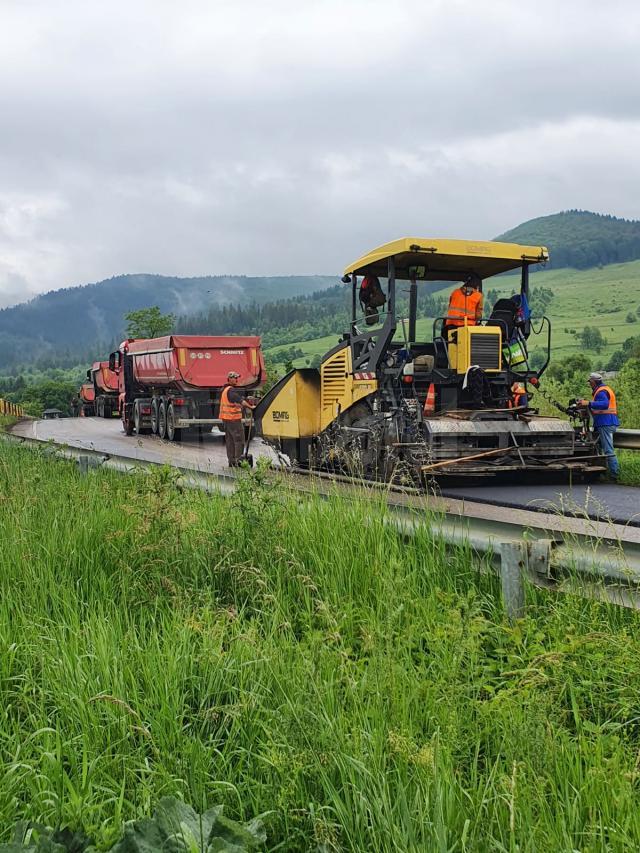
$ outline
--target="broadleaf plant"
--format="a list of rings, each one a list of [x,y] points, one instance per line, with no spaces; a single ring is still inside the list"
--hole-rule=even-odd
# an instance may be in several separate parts
[[[125,824],[124,837],[112,849],[111,853],[149,853],[160,850],[170,853],[245,853],[254,849],[267,838],[260,819],[242,825],[223,816],[223,806],[216,806],[199,815],[188,805],[172,797],[166,797],[159,801],[152,818],[131,821]]]
[[[188,805],[173,797],[165,797],[159,801],[152,817],[130,821],[125,824],[123,837],[110,849],[110,853],[220,853],[249,853],[267,840],[262,820],[258,817],[245,825],[224,816],[222,806],[216,806],[199,815]],[[15,828],[13,841],[7,844],[0,844],[0,853],[97,853],[88,838],[81,833],[74,833],[67,829],[51,829],[38,824],[20,824]]]

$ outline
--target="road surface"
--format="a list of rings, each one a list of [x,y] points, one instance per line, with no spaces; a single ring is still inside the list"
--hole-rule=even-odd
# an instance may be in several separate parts
[[[640,527],[640,489],[608,483],[595,483],[588,485],[581,484],[571,485],[543,485],[539,484],[519,485],[498,485],[442,487],[442,496],[512,508],[523,508],[593,519],[601,521],[620,523]]]
[[[216,430],[201,437],[188,437],[182,442],[168,442],[153,436],[125,436],[120,421],[95,418],[69,418],[56,420],[22,421],[11,430],[14,434],[45,441],[50,440],[77,448],[88,449],[141,461],[164,463],[205,473],[219,474],[228,470],[223,435]],[[446,497],[499,506],[548,512],[640,527],[640,489],[604,483],[597,483],[590,485],[514,485],[493,484],[453,487],[442,484],[442,495]],[[278,465],[277,455],[260,439],[253,439],[249,448],[254,458],[265,457]]]
[[[58,444],[66,444],[71,447],[85,449],[147,462],[166,463],[183,468],[196,470],[203,473],[221,473],[228,469],[223,434],[216,429],[212,433],[204,434],[200,437],[190,436],[179,442],[169,442],[154,436],[125,436],[120,420],[91,417],[27,421],[20,422],[11,430],[13,434],[45,441],[51,440]],[[276,454],[260,439],[253,438],[249,450],[255,459],[265,456],[272,462],[277,462]]]

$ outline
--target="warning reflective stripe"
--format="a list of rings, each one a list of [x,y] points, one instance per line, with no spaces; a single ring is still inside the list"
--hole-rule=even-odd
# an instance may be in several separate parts
[[[354,373],[354,380],[372,380],[376,378],[376,374],[367,372],[358,372]]]

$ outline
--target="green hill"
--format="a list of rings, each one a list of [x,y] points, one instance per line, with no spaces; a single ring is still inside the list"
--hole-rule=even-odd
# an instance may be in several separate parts
[[[496,237],[498,241],[513,242],[529,245],[545,245],[550,251],[550,261],[547,268],[573,267],[577,269],[585,269],[597,266],[640,259],[640,221],[622,219],[612,216],[577,210],[571,210],[530,220]]]
[[[194,314],[204,307],[219,310],[229,304],[237,305],[260,304],[321,290],[335,284],[335,276],[296,276],[274,277],[218,276],[184,278],[147,274],[119,276],[93,284],[54,291],[41,295],[26,303],[0,310],[0,366],[4,369],[13,365],[60,359],[69,363],[74,357],[89,360],[104,354],[114,344],[122,339],[124,332],[124,313],[157,304],[163,312],[179,315]]]
[[[266,348],[288,347],[304,341],[303,352],[318,355],[314,339],[330,337],[344,328],[347,321],[348,293],[332,276],[307,276],[271,277],[217,276],[182,278],[153,275],[122,275],[102,282],[46,293],[24,304],[0,310],[0,373],[16,373],[19,366],[34,364],[46,369],[84,363],[108,352],[123,336],[123,317],[126,312],[153,305],[178,317],[178,330],[203,334],[261,334]],[[567,294],[582,281],[591,298],[586,306],[577,298],[574,305],[565,307],[564,285],[558,293],[551,310],[557,320],[557,344],[565,351],[578,346],[573,330],[588,323],[603,327],[609,353],[634,331],[626,322],[627,299],[635,300],[635,285],[625,279],[624,292],[618,292],[612,265],[640,259],[640,223],[584,211],[569,211],[527,221],[495,239],[548,246],[552,257],[543,277],[545,287],[561,287],[554,274],[565,266],[588,271],[577,278],[566,270]],[[432,316],[443,296],[432,295],[440,285],[433,284],[422,298],[421,316]],[[512,276],[500,280],[499,289],[512,287]],[[618,299],[619,311],[609,302],[609,297]],[[632,266],[629,276],[637,279],[638,269]],[[601,284],[611,293],[597,292]]]

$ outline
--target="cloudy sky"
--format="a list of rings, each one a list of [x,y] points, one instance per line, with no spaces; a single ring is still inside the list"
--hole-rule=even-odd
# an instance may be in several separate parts
[[[575,207],[640,219],[640,2],[631,0],[307,0],[0,0],[0,306],[25,299],[38,292],[97,280],[124,272],[157,272],[174,275],[333,273],[374,245],[404,234],[488,238],[528,218]]]

